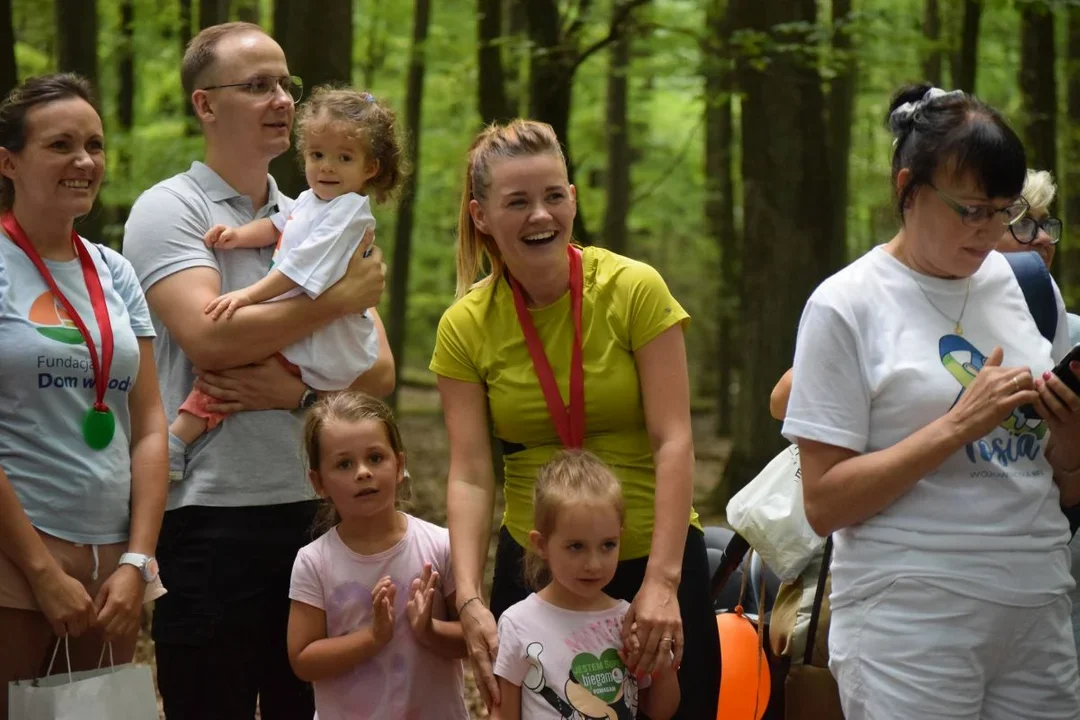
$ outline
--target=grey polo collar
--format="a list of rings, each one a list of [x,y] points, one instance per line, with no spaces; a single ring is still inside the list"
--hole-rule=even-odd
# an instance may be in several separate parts
[[[189,169],[189,173],[211,202],[220,202],[242,196],[213,170],[200,161],[194,161]],[[276,182],[272,176],[268,174],[267,179],[269,187],[267,206],[276,206],[279,201],[279,191]]]

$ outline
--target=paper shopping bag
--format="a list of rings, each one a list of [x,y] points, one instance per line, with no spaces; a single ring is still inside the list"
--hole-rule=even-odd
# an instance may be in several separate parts
[[[150,667],[143,665],[126,664],[94,670],[59,674],[31,680],[9,682],[8,720],[157,720],[159,716],[155,692]]]

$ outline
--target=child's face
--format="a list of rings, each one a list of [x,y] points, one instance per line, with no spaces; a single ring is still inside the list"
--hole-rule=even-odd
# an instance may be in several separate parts
[[[370,518],[385,513],[395,513],[396,486],[403,480],[404,456],[394,453],[384,424],[373,418],[356,421],[332,421],[325,424],[320,433],[320,454],[318,470],[310,471],[310,479],[317,493],[331,500],[343,521]]]
[[[548,564],[553,578],[568,591],[585,599],[595,598],[614,577],[618,561],[621,527],[618,512],[612,507],[594,504],[577,504],[560,510],[553,531],[545,538],[534,530],[532,537],[535,549]]]
[[[368,160],[363,140],[358,132],[352,131],[340,123],[324,123],[314,122],[306,131],[304,157],[307,184],[320,199],[328,201],[347,193],[364,194],[365,184],[378,172],[378,163]]]

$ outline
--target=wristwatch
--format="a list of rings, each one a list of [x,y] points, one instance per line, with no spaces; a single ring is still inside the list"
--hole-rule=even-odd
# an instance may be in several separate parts
[[[138,569],[145,582],[150,583],[155,581],[158,577],[159,570],[157,562],[155,558],[145,555],[137,553],[126,552],[122,554],[117,565],[131,565]]]
[[[312,407],[318,399],[316,392],[311,388],[309,387],[305,389],[300,401],[299,408],[303,410],[306,410]]]

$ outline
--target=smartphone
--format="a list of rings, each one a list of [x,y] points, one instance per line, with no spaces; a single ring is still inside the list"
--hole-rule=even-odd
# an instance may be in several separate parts
[[[1080,345],[1076,345],[1063,359],[1063,360],[1054,367],[1052,372],[1056,375],[1075,393],[1080,395],[1080,379],[1074,374],[1070,368],[1070,364],[1074,361],[1080,362]]]

